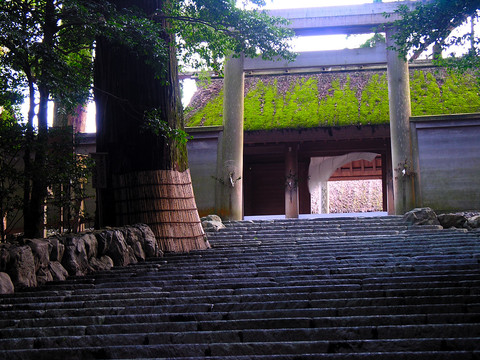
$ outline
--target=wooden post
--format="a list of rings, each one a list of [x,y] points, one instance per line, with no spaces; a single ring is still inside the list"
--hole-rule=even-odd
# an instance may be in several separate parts
[[[392,36],[396,29],[389,28],[386,32],[387,50],[387,70],[389,97],[390,121],[391,142],[393,177],[395,212],[397,214],[403,214],[415,207],[414,194],[414,188],[411,140],[409,120],[411,113],[410,90],[408,64],[405,59],[400,58],[398,52],[388,49],[395,45]]]
[[[285,214],[286,218],[299,218],[299,207],[298,184],[298,144],[289,144],[287,147],[285,157]]]
[[[225,67],[224,92],[224,106],[223,110],[224,124],[223,136],[222,137],[220,173],[218,180],[221,186],[219,205],[217,212],[222,218],[230,220],[243,220],[243,147],[244,95],[244,56],[242,53],[238,58],[230,57],[227,61]]]

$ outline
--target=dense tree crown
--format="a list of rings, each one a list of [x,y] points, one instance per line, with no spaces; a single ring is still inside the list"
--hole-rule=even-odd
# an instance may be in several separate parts
[[[430,47],[433,46],[433,58],[442,65],[446,65],[456,70],[463,71],[470,69],[476,72],[479,78],[480,61],[480,45],[479,38],[474,29],[474,25],[479,23],[480,0],[430,0],[416,3],[415,9],[411,11],[405,6],[400,6],[397,12],[402,18],[394,23],[398,31],[395,35],[396,50],[398,50],[401,56],[415,58],[426,51],[430,51]],[[468,49],[465,54],[456,54],[453,45]]]
[[[178,100],[177,56],[181,56],[185,64],[208,67],[220,72],[226,55],[243,51],[248,57],[260,54],[269,59],[276,55],[292,57],[284,38],[291,33],[278,25],[286,24],[283,20],[269,17],[257,9],[264,4],[262,0],[243,1],[254,6],[254,10],[240,10],[233,0],[44,0],[7,0],[0,2],[0,69],[2,73],[2,97],[16,93],[27,93],[29,105],[23,157],[25,176],[23,191],[25,230],[27,236],[39,236],[43,220],[43,202],[47,194],[48,150],[49,136],[48,121],[48,102],[54,100],[62,104],[61,108],[70,111],[86,101],[91,92],[95,69],[95,96],[100,99],[100,109],[96,126],[109,136],[96,138],[101,147],[110,144],[112,139],[118,142],[124,141],[114,129],[127,129],[131,138],[141,138],[146,126],[156,119],[165,124],[149,128],[155,137],[167,138],[171,135],[177,136],[184,124]],[[158,158],[179,157],[169,162],[178,162],[184,151],[176,149],[177,142],[168,141],[151,141],[149,151],[153,153],[164,153]],[[125,71],[139,76],[132,80],[146,79],[144,88],[138,87],[140,93],[124,92],[130,85],[122,79]],[[139,148],[128,153],[134,160],[125,159],[134,165],[136,157],[141,157],[146,149]],[[110,68],[109,61],[117,54],[118,66]],[[123,110],[129,116],[117,117],[115,112]],[[107,119],[116,119],[119,124],[113,125]],[[122,169],[124,165],[111,163],[117,169]],[[159,101],[142,101],[148,97]],[[116,107],[108,107],[107,103],[116,103]]]

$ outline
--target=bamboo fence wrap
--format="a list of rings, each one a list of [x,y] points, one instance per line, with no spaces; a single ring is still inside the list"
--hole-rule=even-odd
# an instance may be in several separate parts
[[[116,204],[116,213],[121,225],[144,223],[150,226],[155,235],[160,248],[167,252],[187,252],[193,250],[205,249],[209,247],[200,220],[197,209],[189,170],[182,172],[171,170],[164,170],[148,171],[118,175],[114,177],[114,181]]]

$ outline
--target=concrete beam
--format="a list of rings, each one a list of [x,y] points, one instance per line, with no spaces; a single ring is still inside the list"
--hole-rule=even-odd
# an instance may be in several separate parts
[[[381,44],[372,48],[345,49],[341,50],[316,51],[299,53],[295,61],[289,63],[285,60],[271,61],[265,61],[260,58],[246,58],[244,62],[244,71],[248,74],[261,74],[285,72],[294,72],[298,70],[309,71],[325,71],[328,67],[348,66],[363,65],[367,66],[374,65],[386,65],[386,46]]]
[[[271,10],[267,13],[272,16],[278,16],[288,19],[292,22],[288,27],[294,30],[297,36],[344,34],[351,34],[370,33],[383,24],[391,22],[398,19],[397,15],[393,12],[401,5],[405,5],[411,8],[415,7],[415,1],[400,1],[402,2],[376,3],[346,6],[340,6],[309,8]],[[387,19],[384,14],[390,15]]]

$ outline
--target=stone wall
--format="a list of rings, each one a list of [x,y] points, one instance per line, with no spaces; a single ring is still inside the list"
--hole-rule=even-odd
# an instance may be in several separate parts
[[[215,194],[217,182],[216,178],[217,174],[217,158],[219,139],[221,137],[222,127],[215,128],[191,128],[187,129],[189,135],[194,138],[187,142],[188,157],[197,208],[200,216],[205,216],[215,212]]]
[[[138,224],[136,225],[102,230],[78,234],[69,234],[42,239],[24,239],[14,242],[0,244],[0,294],[12,293],[17,289],[36,287],[51,281],[63,281],[69,276],[81,276],[96,271],[107,270],[115,266],[124,266],[155,257],[161,257],[163,254],[152,231],[147,225]]]
[[[410,119],[413,147],[413,166],[407,165],[407,171],[413,171],[415,181],[416,207],[429,207],[439,212],[450,212],[474,210],[480,210],[480,113],[472,114],[415,117]]]

